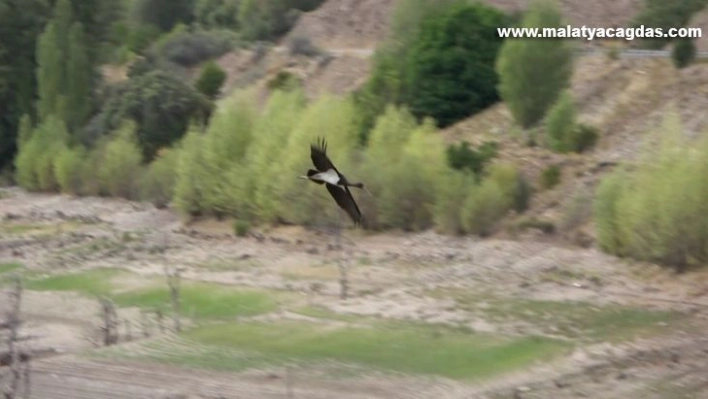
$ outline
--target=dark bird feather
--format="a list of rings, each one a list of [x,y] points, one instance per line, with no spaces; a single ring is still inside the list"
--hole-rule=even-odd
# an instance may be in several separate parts
[[[311,145],[311,157],[314,167],[320,172],[325,172],[330,169],[334,169],[336,172],[336,169],[326,154],[327,145],[324,139],[320,138],[316,144]]]
[[[326,188],[339,206],[341,208],[347,212],[347,213],[356,225],[360,225],[362,221],[362,215],[350,191],[347,186],[341,187],[326,183]]]

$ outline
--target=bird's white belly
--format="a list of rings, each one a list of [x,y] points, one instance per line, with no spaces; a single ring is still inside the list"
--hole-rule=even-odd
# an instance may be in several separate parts
[[[327,170],[329,171],[319,173],[314,176],[312,176],[318,179],[330,184],[335,185],[339,182],[339,177],[335,170],[331,169]]]

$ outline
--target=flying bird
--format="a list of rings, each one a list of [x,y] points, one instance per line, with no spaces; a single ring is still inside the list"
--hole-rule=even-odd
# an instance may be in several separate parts
[[[306,176],[300,176],[300,178],[307,179],[321,185],[324,184],[329,192],[336,202],[350,217],[356,225],[362,224],[362,215],[348,187],[356,187],[364,190],[370,194],[362,182],[351,182],[342,174],[338,171],[326,154],[327,145],[324,139],[319,139],[317,143],[311,145],[311,159],[315,169],[309,169]]]

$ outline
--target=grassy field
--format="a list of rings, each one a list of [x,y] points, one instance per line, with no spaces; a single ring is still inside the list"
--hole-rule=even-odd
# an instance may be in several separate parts
[[[383,371],[392,371],[416,374],[431,374],[460,379],[472,379],[486,377],[525,366],[536,360],[549,359],[568,347],[567,343],[536,337],[514,338],[477,334],[464,330],[415,324],[382,322],[362,327],[332,327],[299,322],[259,323],[233,323],[197,328],[186,333],[185,337],[200,344],[239,350],[251,355],[258,354],[277,361],[331,361],[362,366]]]
[[[181,286],[181,303],[184,311],[189,312],[194,311],[196,318],[217,319],[239,316],[251,316],[266,313],[277,310],[278,306],[278,300],[282,295],[253,290],[240,290],[214,284],[186,282]],[[163,308],[169,305],[169,291],[165,285],[151,288],[125,292],[115,295],[114,299],[118,305],[127,307],[131,306],[155,309]]]
[[[657,331],[671,322],[679,320],[686,315],[678,312],[659,311],[615,305],[596,305],[591,303],[576,301],[556,301],[504,298],[459,291],[451,292],[432,292],[435,297],[447,296],[455,299],[457,307],[463,310],[480,314],[488,320],[499,323],[514,321],[520,321],[538,326],[544,332],[587,341],[598,341],[603,340],[616,341],[633,338],[638,335]]]
[[[118,348],[112,348],[92,355],[146,360],[192,367],[226,371],[241,371],[252,368],[263,368],[290,364],[300,368],[324,370],[331,375],[360,375],[374,371],[415,375],[436,375],[462,380],[480,379],[519,369],[536,361],[553,359],[571,347],[569,343],[539,337],[507,338],[497,335],[476,334],[467,330],[411,323],[379,321],[365,325],[335,327],[331,325],[283,320],[276,322],[255,322],[214,324],[186,331],[178,341],[171,340],[146,342],[140,350],[128,352]]]
[[[118,289],[120,280],[132,276],[129,272],[117,269],[93,269],[88,271],[27,280],[26,287],[31,290],[52,291],[70,291],[93,297],[105,296],[113,299],[117,305],[125,307],[137,307],[147,309],[167,309],[170,305],[170,296],[167,285],[163,278],[141,278],[143,286],[130,289]],[[242,289],[215,284],[183,281],[181,285],[181,305],[184,312],[205,319],[219,319],[240,316],[251,316],[277,310],[279,301],[287,298],[287,293],[263,290]]]
[[[10,273],[11,272],[16,271],[22,268],[23,266],[22,264],[18,263],[0,263],[0,274]]]

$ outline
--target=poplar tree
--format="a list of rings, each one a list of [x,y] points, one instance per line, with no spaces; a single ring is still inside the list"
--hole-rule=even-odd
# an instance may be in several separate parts
[[[573,58],[572,49],[567,39],[553,38],[540,39],[532,38],[507,38],[502,45],[497,63],[497,70],[500,78],[499,93],[508,106],[516,122],[523,128],[531,127],[543,119],[547,111],[556,101],[561,92],[568,87],[573,69]],[[558,7],[554,0],[534,0],[522,22],[522,26],[528,28],[559,28],[565,26]]]

